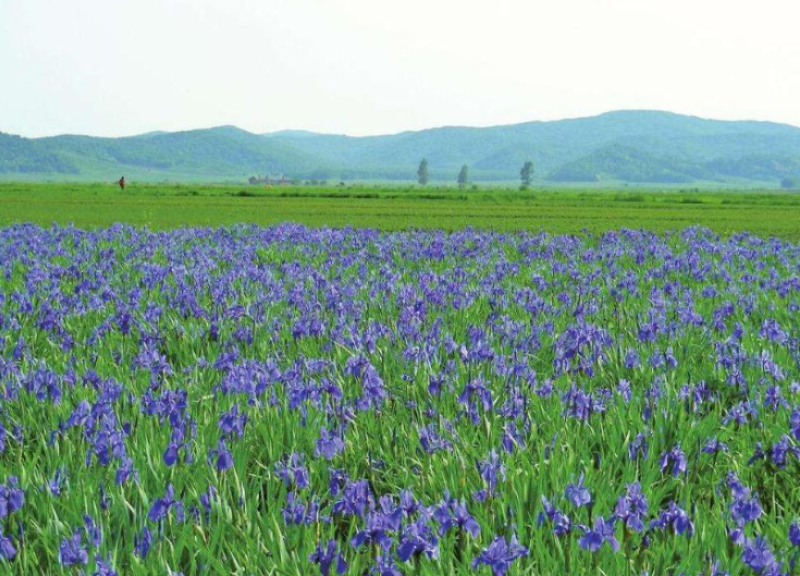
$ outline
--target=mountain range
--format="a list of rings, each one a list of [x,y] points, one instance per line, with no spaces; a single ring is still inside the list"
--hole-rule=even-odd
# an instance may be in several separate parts
[[[281,175],[293,178],[338,180],[414,180],[420,159],[428,158],[432,181],[453,181],[462,164],[468,164],[473,181],[517,181],[521,165],[528,159],[534,161],[537,181],[559,183],[624,182],[646,184],[716,183],[721,185],[776,184],[783,178],[800,179],[800,127],[767,122],[711,120],[659,111],[617,111],[586,118],[485,127],[444,127],[380,136],[356,137],[297,131],[256,134],[231,126],[176,132],[154,132],[133,137],[109,138],[69,135],[32,139],[0,133],[0,179],[83,180],[113,180],[124,174],[129,180],[168,181],[246,181],[250,175]]]

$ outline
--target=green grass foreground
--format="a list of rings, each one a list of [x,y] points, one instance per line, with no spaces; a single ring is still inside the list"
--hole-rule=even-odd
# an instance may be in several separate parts
[[[502,230],[544,230],[554,233],[600,232],[622,228],[645,228],[659,233],[699,224],[723,235],[746,231],[760,235],[800,240],[800,194],[775,192],[586,191],[576,190],[519,191],[482,189],[463,191],[443,188],[351,187],[342,188],[221,186],[161,184],[133,184],[122,193],[112,184],[82,184],[0,183],[0,226],[23,221],[44,225],[55,223],[94,228],[121,222],[163,230],[183,226],[215,226],[244,222],[268,225],[289,221],[312,226],[348,226],[395,230],[412,227],[451,230],[469,227]]]

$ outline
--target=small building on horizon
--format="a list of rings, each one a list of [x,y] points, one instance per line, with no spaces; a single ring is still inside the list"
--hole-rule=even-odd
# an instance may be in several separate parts
[[[269,175],[263,176],[251,176],[248,180],[249,184],[254,185],[278,186],[285,185],[291,185],[294,181],[291,179],[287,178],[285,174],[281,174],[280,176]]]

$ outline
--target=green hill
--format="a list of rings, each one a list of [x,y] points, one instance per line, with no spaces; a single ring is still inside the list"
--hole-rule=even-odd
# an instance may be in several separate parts
[[[170,179],[214,179],[243,181],[252,174],[314,171],[322,166],[319,160],[282,143],[268,140],[237,128],[225,127],[170,133],[157,133],[125,138],[99,138],[83,136],[62,136],[30,140],[0,134],[0,176],[10,177],[16,173],[35,174],[55,179],[59,177],[79,177],[83,179],[102,179],[115,178],[122,174],[133,179],[149,180]]]
[[[362,167],[388,167],[415,166],[421,157],[428,158],[433,176],[452,180],[463,162],[469,164],[473,178],[514,180],[526,158],[534,161],[538,177],[558,182],[567,182],[567,175],[580,167],[580,181],[586,181],[586,175],[603,175],[603,179],[637,182],[686,182],[699,179],[724,181],[730,177],[747,180],[774,180],[778,174],[768,174],[763,170],[748,171],[749,159],[754,157],[782,159],[800,159],[800,128],[775,123],[740,121],[715,121],[657,111],[619,111],[588,118],[546,122],[536,122],[485,128],[446,127],[387,136],[355,138],[343,136],[276,133],[265,137],[307,152],[336,165],[358,165]],[[715,172],[714,168],[723,164],[736,165],[741,159],[744,164],[740,170]]]
[[[645,151],[616,143],[599,149],[577,160],[568,163],[549,174],[549,180],[556,182],[585,182],[622,181],[634,183],[667,183],[671,184],[688,183],[698,180],[711,180],[715,176],[702,166],[686,160],[680,160],[675,158],[657,157]]]
[[[131,179],[244,181],[249,175],[280,174],[301,178],[413,180],[420,158],[428,158],[433,181],[453,181],[461,165],[468,164],[473,181],[516,181],[520,167],[528,158],[534,161],[537,179],[560,183],[606,181],[641,183],[687,183],[701,181],[722,183],[775,183],[785,177],[800,178],[800,128],[774,123],[742,121],[717,121],[657,111],[618,111],[587,118],[480,128],[446,127],[382,136],[355,137],[289,130],[260,136],[230,126],[173,133],[155,132],[128,138],[102,138],[75,136],[29,139],[0,134],[0,178],[106,180],[124,174]]]
[[[26,139],[16,136],[0,133],[0,177],[4,174],[40,174],[44,173],[67,174],[78,174],[78,167],[61,154],[49,150],[40,141]]]

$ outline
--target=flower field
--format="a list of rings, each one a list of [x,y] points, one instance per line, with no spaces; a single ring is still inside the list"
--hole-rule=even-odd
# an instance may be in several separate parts
[[[661,234],[633,230],[561,236],[527,232],[384,232],[295,226],[188,228],[158,233],[120,225],[98,230],[14,225],[0,232],[0,574],[362,575],[535,574],[679,575],[800,574],[800,349],[800,244],[743,234],[723,238],[702,227]]]

